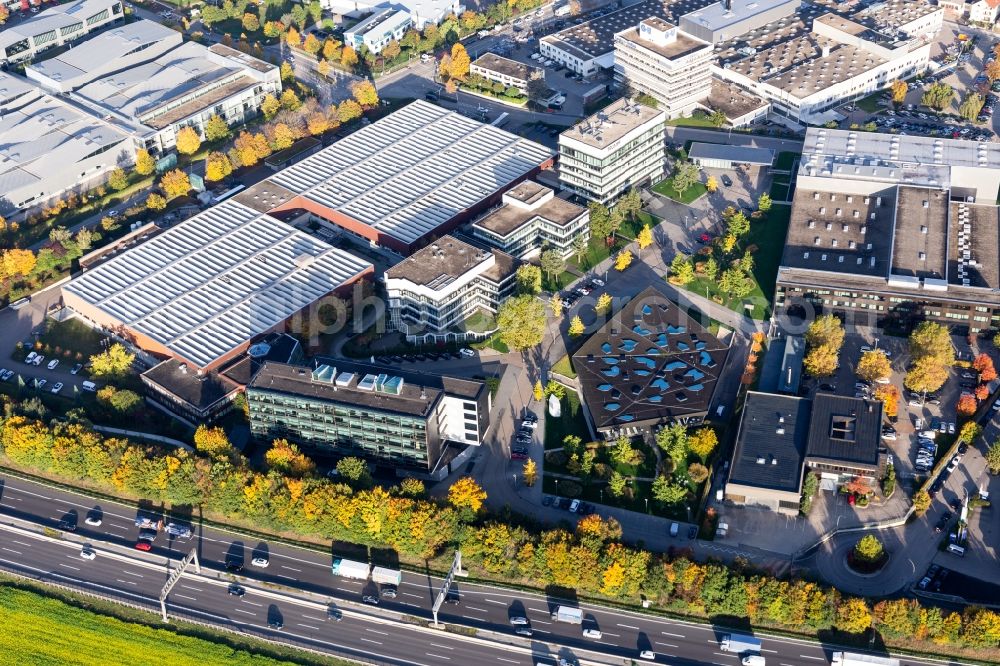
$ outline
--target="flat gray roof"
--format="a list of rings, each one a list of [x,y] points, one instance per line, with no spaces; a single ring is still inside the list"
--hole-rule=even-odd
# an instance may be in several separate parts
[[[606,148],[633,130],[648,123],[665,121],[666,115],[664,111],[649,107],[629,99],[623,98],[618,100],[561,133],[560,142],[564,138],[576,141],[598,149]]]
[[[413,243],[433,232],[445,223],[535,170],[554,157],[550,149],[506,131],[421,100],[416,101],[272,176],[269,180],[322,206],[338,212],[405,243]]]
[[[74,1],[50,7],[14,25],[6,27],[0,31],[0,57],[3,57],[3,52],[5,48],[21,40],[39,35],[62,28],[68,28],[78,23],[82,23],[84,31],[88,28],[85,20],[117,4],[121,4],[120,0],[74,0]]]
[[[694,159],[698,158],[720,160],[728,160],[739,163],[748,163],[756,165],[765,165],[770,166],[773,162],[775,152],[771,149],[698,142],[693,142],[689,152],[689,158]]]
[[[204,368],[243,343],[264,332],[372,267],[369,263],[271,217],[262,214],[230,199],[197,215],[72,280],[63,289],[109,317],[167,347],[178,356]]]
[[[451,236],[444,236],[388,269],[385,274],[386,279],[404,279],[414,284],[440,289],[450,284],[473,269],[491,260],[491,252],[477,248]]]
[[[948,208],[949,195],[947,190],[907,186],[898,186],[891,271],[893,275],[944,280],[946,276],[947,260],[946,250],[947,246]]]
[[[785,4],[799,6],[799,0],[730,0],[730,7],[726,8],[722,2],[716,2],[696,11],[685,14],[682,19],[715,31],[748,19],[756,15],[768,12]],[[795,10],[790,8],[789,13]]]
[[[992,205],[983,205],[961,202],[952,202],[950,216],[948,262],[948,277],[951,284],[994,289],[1000,289],[1000,219],[998,206]],[[969,280],[967,285],[962,280]]]
[[[527,81],[536,77],[544,77],[544,69],[539,67],[532,66],[521,62],[500,56],[494,53],[489,52],[484,54],[472,63],[472,65],[510,77]]]

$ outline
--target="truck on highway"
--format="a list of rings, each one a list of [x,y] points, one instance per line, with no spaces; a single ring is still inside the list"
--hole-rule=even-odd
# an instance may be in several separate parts
[[[891,657],[847,652],[834,652],[832,655],[832,666],[900,666],[899,660]]]
[[[367,563],[340,558],[334,558],[332,565],[332,573],[341,577],[354,579],[367,580],[370,570],[370,565]]]
[[[135,526],[141,529],[149,529],[158,530],[162,528],[163,521],[160,515],[151,511],[140,509],[137,513],[135,520]]]
[[[728,634],[723,636],[719,647],[724,651],[740,654],[745,653],[760,653],[761,649],[761,641],[753,636],[737,634]]]
[[[574,607],[559,605],[551,615],[552,620],[574,624],[582,624],[583,616],[581,609]]]
[[[374,582],[385,585],[392,585],[398,587],[401,581],[401,571],[384,567],[376,566],[371,569],[371,577]]]

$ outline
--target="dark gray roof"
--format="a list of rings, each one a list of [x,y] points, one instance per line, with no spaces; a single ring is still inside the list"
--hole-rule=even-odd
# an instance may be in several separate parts
[[[771,166],[774,159],[774,151],[770,149],[749,147],[710,143],[693,142],[689,154],[690,159],[705,159],[728,160],[739,163],[746,163]]]
[[[652,286],[637,295],[618,312],[574,354],[574,366],[578,373],[584,398],[598,428],[610,428],[618,426],[646,426],[677,420],[694,419],[705,416],[729,349],[658,289]]]
[[[214,372],[199,375],[186,364],[174,359],[164,361],[142,374],[144,381],[152,383],[198,410],[204,410],[234,392],[240,389],[240,385],[226,377]]]
[[[806,398],[765,393],[749,392],[745,403],[730,474],[729,483],[792,492],[800,491],[803,464],[809,434],[811,402]]]
[[[874,469],[878,467],[883,406],[882,402],[820,392],[814,398],[807,454],[809,460],[837,463],[844,463]]]

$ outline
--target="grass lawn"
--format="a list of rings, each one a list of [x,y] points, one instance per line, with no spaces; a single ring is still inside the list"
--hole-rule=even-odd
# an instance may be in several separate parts
[[[779,202],[785,200],[786,202],[790,187],[790,183],[778,180],[773,180],[769,190],[769,194],[773,201]]]
[[[48,320],[46,330],[39,338],[40,342],[49,349],[49,354],[61,355],[67,351],[73,354],[80,353],[84,359],[103,351],[99,343],[106,337],[77,319],[73,318],[60,322]]]
[[[707,189],[704,183],[698,182],[691,185],[682,195],[678,195],[677,191],[673,186],[673,177],[668,177],[653,186],[652,191],[684,204],[689,204],[706,194]]]
[[[560,290],[577,279],[579,276],[567,270],[550,279],[548,275],[544,273],[542,282],[543,290],[550,292],[555,292]]]
[[[463,323],[465,330],[480,333],[496,330],[497,326],[495,319],[491,314],[483,310],[478,310],[468,317]]]
[[[644,211],[640,211],[640,213],[633,218],[626,219],[617,232],[619,236],[626,238],[631,241],[636,239],[639,233],[646,224],[652,231],[662,220],[656,216]]]
[[[646,513],[670,519],[687,520],[687,513],[683,504],[665,506],[653,500],[651,493],[651,483],[643,481],[630,481],[622,498],[614,498],[608,490],[606,483],[599,481],[595,481],[588,483],[582,484],[582,493],[579,497],[584,501],[592,503],[621,508],[642,513]],[[554,495],[567,496],[558,488],[561,484],[564,488],[567,481],[561,480],[557,484],[555,478],[548,476],[543,476],[543,492]]]
[[[718,283],[700,275],[684,288],[709,298],[718,297],[723,298],[722,304],[734,312],[745,313],[744,301],[748,300],[754,303],[751,315],[754,319],[763,320],[767,318],[771,310],[777,273],[789,221],[790,206],[775,204],[763,220],[751,220],[751,230],[741,247],[757,246],[754,256],[754,277],[757,284],[751,294],[744,299],[726,299],[718,292]]]
[[[684,117],[666,120],[666,125],[671,126],[696,127],[719,129],[710,119],[708,115],[700,111],[696,111],[689,117]]]
[[[341,665],[347,662],[330,657],[310,655],[217,631],[191,626],[162,625],[153,613],[143,614],[124,608],[121,612],[140,621],[127,621],[103,612],[96,612],[41,594],[5,585],[0,588],[0,604],[4,609],[4,628],[0,642],[0,659],[5,663],[150,663],[163,662],[178,666],[205,666],[272,665],[310,662]],[[269,655],[288,656],[292,661]]]
[[[484,340],[472,343],[469,346],[474,349],[480,350],[488,348],[493,349],[500,353],[508,353],[510,348],[501,340],[498,332],[492,335],[488,338]]]
[[[800,157],[799,153],[787,151],[783,151],[778,153],[773,166],[773,169],[781,171],[790,171],[795,159]]]
[[[573,367],[572,361],[569,355],[564,356],[552,366],[551,371],[572,379],[574,379],[578,376]]]
[[[874,113],[880,110],[879,99],[884,92],[885,91],[879,90],[866,97],[859,100],[855,103],[858,107],[870,113]]]
[[[588,442],[592,439],[584,417],[578,396],[574,391],[567,389],[566,394],[561,401],[561,415],[558,419],[546,413],[544,439],[545,449],[560,448],[566,435],[574,435],[580,437],[583,442]]]
[[[587,251],[579,262],[575,254],[567,259],[567,263],[573,266],[583,273],[597,265],[602,261],[606,259],[622,245],[618,240],[609,248],[603,239],[591,239]]]

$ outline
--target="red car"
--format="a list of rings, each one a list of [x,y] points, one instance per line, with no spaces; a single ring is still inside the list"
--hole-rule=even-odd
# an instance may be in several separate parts
[[[529,457],[526,455],[528,454],[515,452],[511,454],[511,460],[525,460]]]
[[[711,241],[712,237],[707,233],[702,233],[699,238],[699,240],[703,243],[707,243]]]
[[[138,541],[135,545],[135,549],[143,551],[150,551],[152,547],[151,543],[147,541],[141,540],[143,541]]]

